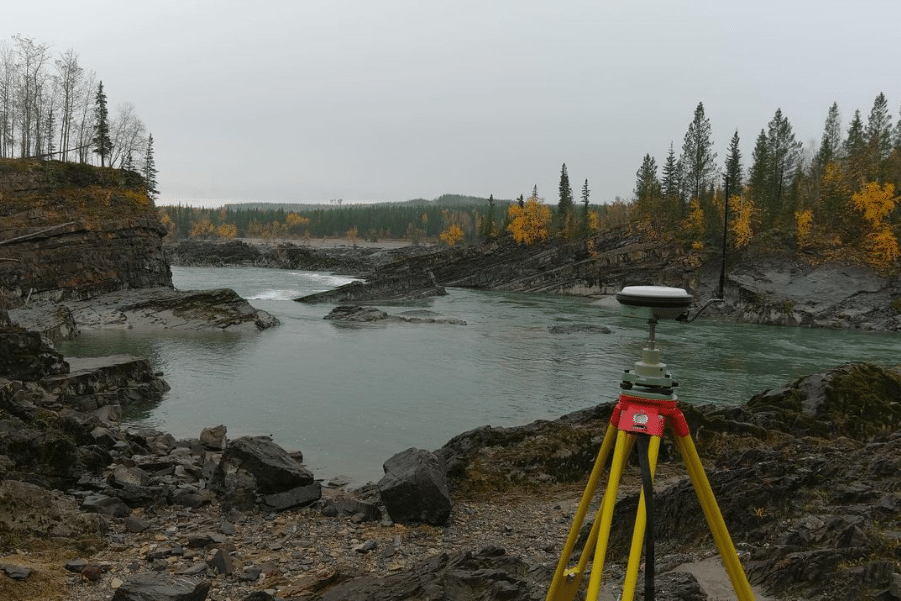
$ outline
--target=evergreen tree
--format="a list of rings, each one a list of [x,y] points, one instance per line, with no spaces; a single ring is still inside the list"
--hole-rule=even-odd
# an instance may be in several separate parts
[[[762,207],[766,205],[770,192],[768,188],[768,175],[770,170],[769,163],[769,151],[766,131],[762,129],[758,135],[752,155],[752,164],[749,173],[749,179],[748,183],[750,199],[756,207]]]
[[[894,148],[901,154],[901,107],[899,107],[899,118],[897,123],[896,123],[893,142]]]
[[[494,210],[495,202],[493,194],[489,196],[488,203],[488,212],[485,219],[483,237],[487,240],[491,240],[494,236]]]
[[[107,101],[103,88],[102,80],[98,86],[97,92],[95,98],[95,135],[92,141],[95,153],[100,155],[101,163],[101,167],[105,167],[105,161],[112,151],[113,146],[111,140],[108,116]]]
[[[888,104],[884,94],[880,92],[874,101],[864,133],[867,149],[867,170],[866,177],[868,181],[878,179],[881,174],[883,162],[888,158],[892,151],[891,126],[891,116],[888,109]]]
[[[152,134],[148,136],[146,148],[143,172],[147,193],[151,200],[155,200],[159,193],[157,187],[157,170],[155,166],[155,162],[153,148],[153,139]]]
[[[740,195],[742,190],[743,182],[743,170],[739,145],[740,138],[737,129],[730,142],[729,150],[726,159],[725,170],[729,183],[731,195]]]
[[[800,163],[802,143],[796,140],[791,126],[787,118],[782,115],[781,109],[778,109],[768,126],[767,141],[767,153],[769,170],[768,177],[768,195],[765,205],[761,207],[763,211],[768,213],[771,225],[779,221],[779,219],[793,214],[794,208],[787,203],[789,187],[794,179]]]
[[[841,158],[842,150],[841,125],[838,104],[834,102],[828,112],[820,145],[815,162],[817,167],[821,172],[830,161]]]
[[[565,163],[562,166],[559,187],[558,215],[561,235],[567,235],[572,218],[573,202],[573,194],[568,175]]]
[[[681,187],[681,165],[676,158],[672,142],[662,171],[661,191],[663,199],[664,210],[667,217],[673,224],[684,216],[684,202],[680,195]]]
[[[582,216],[581,223],[583,232],[586,236],[590,234],[589,215],[589,195],[590,191],[588,187],[588,180],[586,179],[583,185],[581,194],[582,210]]]
[[[646,154],[639,169],[636,173],[636,185],[634,191],[634,198],[639,218],[647,221],[651,224],[655,231],[659,231],[665,220],[662,210],[661,186],[657,176],[657,167],[655,159],[648,154]]]
[[[683,168],[683,174],[689,195],[700,200],[705,191],[709,189],[714,180],[716,154],[713,150],[712,131],[709,119],[705,115],[703,103],[699,103],[696,108],[693,119],[684,138],[681,161]]]
[[[848,130],[844,145],[844,152],[847,162],[849,175],[857,188],[865,181],[866,174],[867,152],[867,147],[864,128],[859,109],[856,110]]]

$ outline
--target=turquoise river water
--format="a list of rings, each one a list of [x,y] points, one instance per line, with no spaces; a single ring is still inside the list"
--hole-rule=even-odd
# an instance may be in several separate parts
[[[91,331],[58,346],[66,356],[96,356],[125,353],[148,358],[173,388],[158,405],[132,408],[127,419],[168,431],[178,438],[196,437],[204,427],[226,424],[230,436],[267,434],[286,449],[299,449],[317,479],[345,475],[358,484],[381,478],[383,461],[409,446],[435,450],[456,434],[482,425],[509,426],[550,418],[617,398],[622,371],[638,360],[648,334],[645,321],[620,316],[615,307],[582,298],[450,289],[448,296],[382,308],[392,314],[420,308],[467,321],[467,325],[385,323],[346,325],[322,319],[332,306],[296,303],[292,298],[337,286],[351,279],[322,273],[249,268],[173,268],[173,281],[179,290],[228,287],[280,319],[282,325],[256,334],[179,332]],[[660,322],[656,338],[673,378],[679,382],[679,398],[684,402],[737,404],[764,390],[778,387],[800,376],[850,361],[868,361],[887,366],[898,364],[899,335],[735,324],[701,318],[691,324]],[[549,325],[590,324],[610,327],[611,333],[551,334]]]

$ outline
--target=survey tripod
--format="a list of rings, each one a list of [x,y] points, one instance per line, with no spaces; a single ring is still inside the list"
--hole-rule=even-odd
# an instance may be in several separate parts
[[[634,600],[643,544],[645,548],[645,565],[644,600],[654,600],[653,493],[652,483],[662,437],[668,425],[671,429],[738,601],[753,601],[753,594],[722,516],[673,390],[677,385],[660,361],[660,352],[654,344],[657,320],[671,318],[687,322],[687,312],[693,299],[683,289],[657,286],[633,286],[624,288],[617,296],[623,315],[648,319],[650,331],[648,343],[634,369],[624,371],[620,394],[564,547],[547,596],[547,601],[573,601],[593,552],[593,557],[586,599],[594,601],[599,596],[606,553],[620,481],[633,446],[637,446],[642,475],[642,487],[634,527],[621,601]],[[589,536],[576,566],[567,567],[611,450],[613,454],[606,490],[596,514]]]

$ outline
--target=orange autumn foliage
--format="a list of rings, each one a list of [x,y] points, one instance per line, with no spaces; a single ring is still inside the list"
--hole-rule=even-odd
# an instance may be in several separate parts
[[[552,219],[551,209],[533,195],[521,207],[517,204],[512,204],[508,209],[509,224],[507,228],[516,242],[523,244],[530,244],[547,239],[548,235],[548,229]]]

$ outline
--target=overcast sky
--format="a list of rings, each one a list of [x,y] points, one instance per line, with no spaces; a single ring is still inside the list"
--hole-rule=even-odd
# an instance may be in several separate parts
[[[18,33],[51,46],[54,58],[71,48],[104,85],[112,116],[120,102],[131,102],[153,136],[161,204],[260,201],[400,201],[454,193],[510,199],[538,187],[539,196],[556,204],[561,165],[566,164],[576,199],[587,178],[593,203],[631,198],[637,169],[648,152],[662,166],[671,142],[678,153],[697,104],[702,101],[712,126],[718,165],[723,165],[730,137],[738,130],[746,170],[757,135],[780,107],[802,142],[819,141],[829,106],[837,101],[844,131],[857,108],[866,120],[877,94],[886,94],[894,126],[901,106],[901,2],[808,0],[704,1],[385,0],[127,1],[6,2],[0,20],[0,35],[7,44]]]

